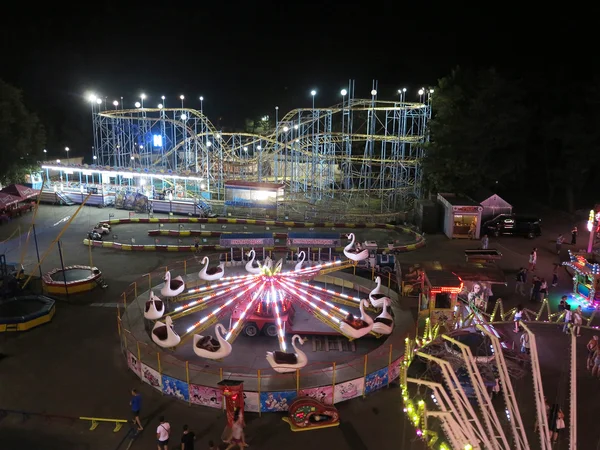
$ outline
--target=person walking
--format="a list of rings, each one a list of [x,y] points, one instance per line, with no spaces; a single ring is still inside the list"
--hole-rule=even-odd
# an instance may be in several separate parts
[[[530,253],[529,260],[529,270],[531,271],[535,271],[537,262],[537,248],[533,248],[532,252]]]
[[[516,278],[515,293],[519,293],[522,297],[526,295],[524,289],[525,284],[527,279],[527,270],[523,267],[521,267],[517,273]]]
[[[563,412],[559,405],[556,404],[552,406],[549,417],[549,428],[552,433],[552,443],[557,443],[559,434],[560,431],[565,428],[565,417]]]
[[[592,357],[593,366],[592,367],[592,376],[600,378],[600,345],[597,345]]]
[[[559,279],[558,278],[558,272],[560,265],[555,263],[554,266],[552,280],[552,287],[556,287],[558,284]]]
[[[563,333],[569,334],[570,325],[572,321],[572,314],[570,305],[567,304],[565,307],[565,312],[563,329]]]
[[[573,313],[572,318],[574,329],[574,331],[577,337],[580,337],[580,330],[583,320],[583,316],[582,307],[578,306],[576,310]]]
[[[514,317],[514,332],[517,333],[521,330],[519,324],[522,319],[523,311],[523,306],[519,304],[517,307]]]
[[[538,302],[539,301],[540,293],[542,285],[542,281],[538,276],[534,276],[533,278],[532,287],[530,293],[530,301],[534,302]]]
[[[166,421],[164,416],[159,417],[159,424],[156,431],[157,442],[158,446],[158,450],[168,450],[168,446],[171,428],[170,424]]]
[[[594,335],[587,345],[588,356],[587,361],[587,370],[591,370],[594,364],[594,355],[598,347],[599,339],[598,335]]]
[[[530,339],[529,334],[525,331],[524,330],[520,337],[521,349],[521,353],[525,353],[529,355],[530,353]]]
[[[183,432],[181,440],[181,450],[194,450],[194,442],[196,438],[195,433],[189,431],[189,427],[186,423],[183,427]]]
[[[141,396],[136,389],[132,389],[131,392],[132,397],[130,401],[131,410],[134,418],[133,421],[134,425],[137,425],[138,431],[142,431],[143,429],[140,418],[141,406]]]
[[[483,236],[481,240],[481,247],[483,250],[487,250],[489,245],[489,238],[486,233],[486,235]]]
[[[556,250],[558,255],[560,255],[561,251],[562,245],[564,242],[564,238],[563,234],[561,234],[557,237],[556,242]]]
[[[225,443],[229,444],[226,450],[230,450],[237,446],[240,450],[241,449],[248,446],[245,441],[245,438],[243,430],[244,426],[243,417],[239,409],[234,412],[234,421],[232,427],[231,438]]]
[[[545,278],[541,278],[540,283],[540,289],[539,293],[542,301],[548,298],[548,286],[547,282]],[[539,301],[539,299],[536,300]]]
[[[574,226],[571,231],[571,245],[576,245],[577,241],[578,230],[577,226]]]

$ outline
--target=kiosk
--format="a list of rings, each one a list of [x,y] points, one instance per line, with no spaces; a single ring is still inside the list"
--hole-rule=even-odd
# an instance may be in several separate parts
[[[429,318],[431,326],[438,324],[441,326],[451,327],[454,322],[454,314],[459,292],[463,290],[463,283],[460,277],[451,272],[442,270],[423,271],[421,293],[419,305],[419,319]]]
[[[444,207],[444,220],[443,224],[444,234],[450,238],[463,238],[480,239],[481,214],[484,208],[469,197],[461,196],[455,194],[439,193],[437,198],[439,203]]]
[[[584,257],[580,255],[574,254],[569,251],[570,260],[562,263],[573,270],[573,291],[575,296],[579,297],[591,307],[594,307],[600,304],[600,265],[589,261]]]

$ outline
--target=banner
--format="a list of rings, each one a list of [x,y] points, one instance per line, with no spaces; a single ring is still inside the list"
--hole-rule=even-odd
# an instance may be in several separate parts
[[[222,408],[222,393],[220,388],[216,388],[208,387],[192,384],[190,384],[190,398],[192,403],[204,406],[216,408]]]
[[[341,246],[341,239],[339,233],[288,233],[288,246],[293,247],[310,247],[333,248]]]
[[[275,242],[272,233],[244,233],[236,234],[232,233],[227,235],[221,235],[220,240],[220,245],[223,247],[242,247],[246,248],[259,247],[273,247]]]

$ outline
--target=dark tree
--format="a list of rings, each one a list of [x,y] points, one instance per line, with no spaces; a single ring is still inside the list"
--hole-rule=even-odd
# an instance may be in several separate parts
[[[45,140],[44,129],[35,113],[28,111],[23,102],[21,92],[14,87],[0,80],[0,182],[4,184],[21,181],[26,173],[33,168],[42,157]]]
[[[527,143],[529,134],[528,111],[522,104],[519,83],[507,80],[493,70],[473,71],[457,68],[447,77],[440,80],[433,99],[433,117],[429,124],[430,142],[427,146],[423,165],[426,187],[433,192],[470,193],[483,187],[490,188],[498,182],[503,183],[519,182],[525,168]]]

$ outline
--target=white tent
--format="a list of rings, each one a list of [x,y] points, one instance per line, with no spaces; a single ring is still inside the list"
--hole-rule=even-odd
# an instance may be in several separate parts
[[[483,208],[482,215],[482,219],[492,218],[500,214],[512,214],[512,205],[507,202],[497,194],[487,191],[482,191],[471,197],[478,201]]]

